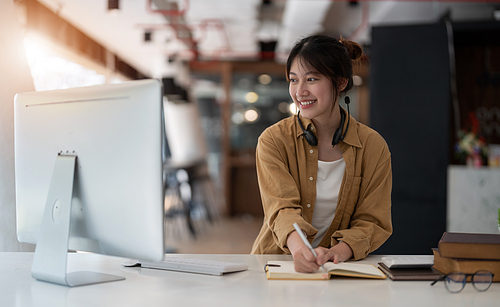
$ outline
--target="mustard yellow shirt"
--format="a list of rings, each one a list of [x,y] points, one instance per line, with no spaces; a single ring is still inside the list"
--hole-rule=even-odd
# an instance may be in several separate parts
[[[256,163],[259,186],[265,215],[262,228],[252,247],[252,254],[278,254],[291,253],[286,245],[287,236],[294,231],[293,223],[297,223],[311,242],[318,231],[311,225],[316,195],[316,181],[318,166],[318,149],[307,143],[294,115],[267,128],[259,137],[256,153]],[[351,118],[346,137],[337,145],[343,154],[346,166],[340,190],[335,216],[319,246],[330,248],[342,241],[348,244],[353,251],[353,258],[357,260],[365,257],[384,243],[392,233],[391,212],[392,173],[390,151],[384,139],[375,131]],[[301,119],[303,124],[316,134],[312,120]]]

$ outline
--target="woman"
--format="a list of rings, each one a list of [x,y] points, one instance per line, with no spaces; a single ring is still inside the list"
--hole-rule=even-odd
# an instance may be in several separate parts
[[[392,178],[390,153],[387,144],[377,132],[358,122],[339,106],[339,98],[352,88],[352,62],[360,59],[363,52],[357,43],[321,35],[314,35],[303,39],[294,46],[288,58],[286,70],[289,83],[289,92],[298,110],[298,114],[283,120],[266,129],[259,138],[256,155],[258,180],[265,214],[263,226],[253,245],[252,254],[292,254],[296,270],[300,272],[313,272],[327,261],[340,262],[350,259],[362,259],[382,245],[392,233],[391,214],[391,200]],[[312,244],[317,257],[307,248],[293,226],[296,222]]]

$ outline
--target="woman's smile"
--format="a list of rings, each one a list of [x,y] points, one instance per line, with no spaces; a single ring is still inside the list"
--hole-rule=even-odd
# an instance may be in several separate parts
[[[308,108],[312,106],[312,104],[313,104],[318,100],[302,99],[297,99],[297,100],[302,107],[303,108]]]

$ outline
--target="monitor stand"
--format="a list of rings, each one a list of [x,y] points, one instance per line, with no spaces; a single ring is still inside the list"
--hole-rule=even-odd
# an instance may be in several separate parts
[[[124,277],[94,272],[83,271],[67,273],[67,260],[70,228],[72,199],[75,174],[76,161],[77,155],[66,155],[59,152],[55,163],[44,212],[40,231],[35,251],[31,274],[34,279],[72,287],[112,281],[124,280]]]

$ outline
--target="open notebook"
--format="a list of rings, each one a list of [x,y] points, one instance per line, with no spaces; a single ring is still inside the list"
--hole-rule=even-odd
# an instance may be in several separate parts
[[[321,268],[315,272],[311,273],[300,273],[295,271],[293,261],[269,261],[266,266],[267,275],[267,279],[283,279],[290,280],[288,279],[315,280],[325,280],[330,279],[332,275],[351,277],[366,278],[385,279],[386,275],[376,267],[370,264],[362,264],[347,262],[336,264],[332,262],[328,262],[323,265],[328,272],[326,272]]]

